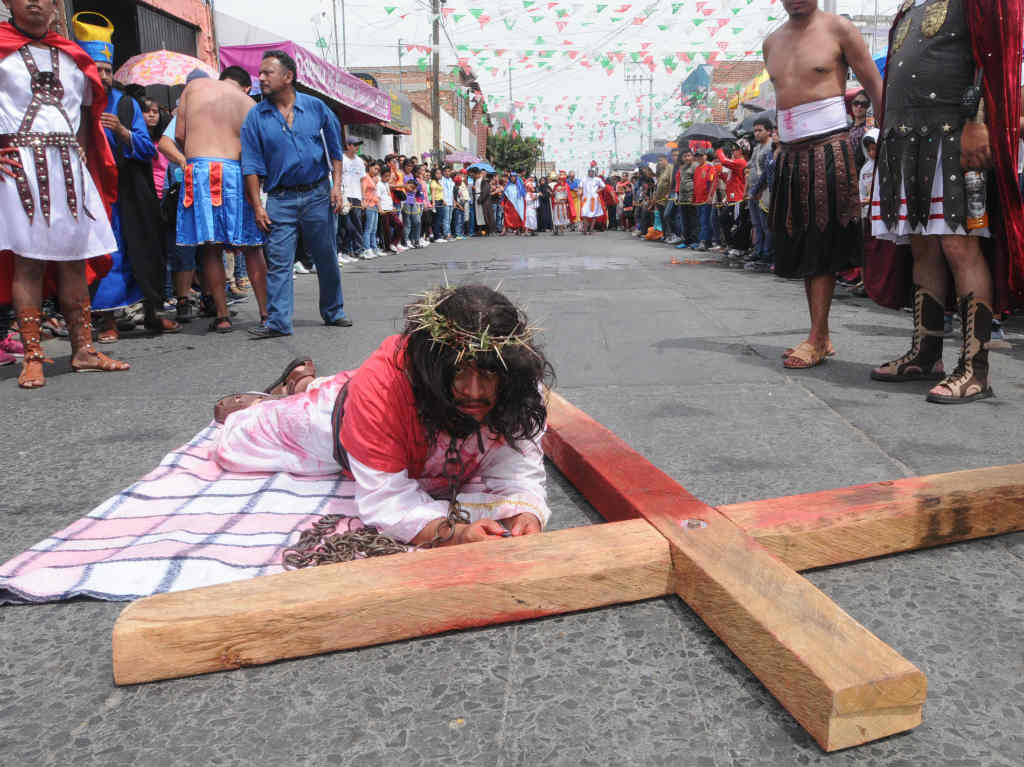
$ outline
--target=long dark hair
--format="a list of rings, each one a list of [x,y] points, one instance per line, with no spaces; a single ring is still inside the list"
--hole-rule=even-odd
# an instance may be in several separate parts
[[[554,372],[539,346],[533,340],[528,344],[506,344],[499,352],[479,352],[463,360],[498,376],[499,381],[495,403],[483,424],[513,447],[518,441],[533,439],[543,430],[547,412],[540,384],[553,385]],[[405,357],[405,368],[411,382],[418,415],[431,444],[435,444],[439,433],[444,432],[456,438],[466,438],[478,429],[477,421],[457,409],[452,389],[459,362],[459,349],[435,340],[430,330],[413,317],[419,304],[414,302],[405,308],[406,325],[404,335],[408,338]],[[478,334],[486,330],[489,337],[513,336],[525,333],[528,326],[526,315],[502,294],[482,285],[467,285],[443,291],[448,295],[437,307],[437,313],[467,332]]]

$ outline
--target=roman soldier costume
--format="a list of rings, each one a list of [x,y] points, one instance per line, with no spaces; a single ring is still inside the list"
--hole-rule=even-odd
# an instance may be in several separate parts
[[[1022,35],[1024,2],[1017,0],[903,0],[891,30],[884,91],[884,106],[871,211],[872,236],[904,245],[911,235],[930,236],[960,235],[978,237],[993,277],[993,306],[971,294],[957,297],[963,332],[963,343],[959,363],[952,374],[944,377],[941,361],[945,296],[937,296],[914,285],[914,333],[910,351],[871,373],[876,380],[940,379],[954,396],[928,395],[932,401],[966,400],[992,394],[988,382],[988,358],[993,312],[1001,312],[1024,293],[1024,217],[1016,175]],[[871,269],[893,272],[898,279],[871,281],[886,291],[868,289],[874,299],[883,305],[898,306],[910,291],[910,259],[904,250],[889,248]],[[961,164],[961,136],[970,120],[987,124],[994,172],[965,169]]]

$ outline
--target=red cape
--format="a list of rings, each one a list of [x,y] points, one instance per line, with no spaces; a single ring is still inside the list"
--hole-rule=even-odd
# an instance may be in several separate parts
[[[91,118],[91,141],[86,154],[87,166],[103,199],[107,215],[110,216],[110,208],[117,198],[118,180],[117,167],[99,119],[106,107],[108,97],[93,60],[77,44],[51,31],[39,42],[57,49],[69,55],[83,72],[92,91]],[[9,23],[0,23],[0,59],[6,58],[26,44],[35,41],[23,35]],[[11,285],[13,279],[13,258],[10,251],[1,251],[0,256],[0,305],[12,304]],[[90,284],[106,275],[110,270],[113,261],[109,255],[88,259],[86,263],[87,277]],[[56,295],[56,268],[52,264],[47,270],[44,285],[44,295]],[[22,211],[4,211],[4,215],[24,215]]]
[[[525,228],[525,223],[520,217],[512,202],[503,196],[502,201],[502,206],[504,214],[504,224],[506,229],[519,230]]]
[[[989,209],[999,211],[989,219],[993,238],[984,248],[993,272],[994,291],[993,310],[999,312],[1024,303],[1024,207],[1017,182],[1016,166],[1021,109],[1020,82],[1021,51],[1024,46],[1024,0],[965,0],[965,13],[975,60],[982,65],[986,120],[995,175],[996,200],[989,200]],[[880,243],[873,253],[865,256],[865,285],[871,298],[883,306],[898,308],[906,303],[911,284],[909,247]],[[888,50],[893,51],[892,37],[904,13],[899,13],[892,22]],[[883,117],[879,135],[885,132],[883,100]]]
[[[566,191],[569,215],[570,222],[575,221],[578,217],[572,191],[567,182],[556,182],[555,189],[560,185],[564,186]]]

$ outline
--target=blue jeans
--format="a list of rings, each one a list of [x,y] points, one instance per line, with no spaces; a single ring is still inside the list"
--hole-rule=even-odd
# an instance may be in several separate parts
[[[450,207],[442,203],[435,203],[433,223],[432,229],[435,239],[447,238],[450,234]]]
[[[268,328],[284,333],[291,334],[294,309],[293,267],[298,235],[301,230],[303,241],[314,262],[319,286],[319,309],[322,319],[326,322],[345,317],[341,278],[334,246],[334,230],[329,199],[330,183],[326,179],[316,189],[304,192],[275,191],[268,194],[267,213],[273,223],[264,249],[267,263]]]
[[[470,201],[468,205],[468,236],[476,236],[476,229],[477,225],[475,212],[476,206],[474,202]]]
[[[464,210],[460,207],[455,207],[453,211],[452,232],[455,236],[460,237],[464,235]]]
[[[754,235],[755,251],[754,255],[757,260],[767,261],[773,261],[772,234],[767,224],[766,215],[761,209],[758,200],[750,199],[748,203]]]
[[[407,207],[403,205],[402,215],[403,225],[407,243],[413,247],[418,246],[421,235],[421,212]]]
[[[673,234],[678,235],[682,234],[680,210],[675,204],[675,200],[670,198],[666,203],[663,215],[663,230],[666,237]]]
[[[370,250],[376,249],[377,245],[377,232],[379,216],[379,211],[377,207],[364,208],[365,218],[363,236],[363,250]]]
[[[710,204],[705,203],[699,206],[699,216],[700,226],[699,241],[710,245],[714,238],[714,226],[713,222],[715,215],[714,207]]]
[[[500,203],[494,203],[493,206],[494,210],[495,226],[496,232],[503,232],[504,228],[504,218],[503,205]]]

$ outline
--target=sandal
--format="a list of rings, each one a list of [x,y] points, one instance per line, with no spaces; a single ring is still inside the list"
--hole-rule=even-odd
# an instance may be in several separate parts
[[[309,377],[315,377],[316,371],[313,361],[309,358],[296,358],[288,363],[279,377],[269,386],[262,391],[267,394],[294,394],[295,386],[303,379]]]
[[[830,338],[828,344],[826,351],[826,356],[831,357],[836,355],[836,351],[832,343]],[[793,355],[794,351],[794,348],[788,348],[782,353],[781,358],[784,360]]]
[[[53,363],[42,350],[40,328],[42,321],[38,309],[19,311],[17,316],[22,342],[25,350],[22,365],[22,370],[18,378],[18,383],[21,388],[32,389],[44,387],[46,381],[43,368],[43,363]]]
[[[224,334],[231,333],[233,330],[233,326],[230,317],[215,317],[208,327],[208,331]]]
[[[119,339],[119,331],[115,328],[109,328],[100,332],[97,337],[97,342],[103,344],[109,344],[116,343]]]
[[[130,370],[129,364],[109,357],[97,351],[92,345],[92,337],[93,327],[91,321],[91,314],[88,299],[65,310],[65,314],[69,327],[72,352],[71,368],[75,372],[118,372]],[[83,351],[88,354],[88,360],[84,362],[75,359],[78,354]]]
[[[214,411],[214,420],[218,423],[223,424],[228,416],[233,413],[240,410],[245,409],[258,402],[270,399],[279,399],[280,397],[261,392],[250,392],[248,393],[231,395],[221,399],[215,404]]]
[[[827,350],[825,353],[821,352],[815,347],[806,341],[799,343],[792,351],[792,354],[784,360],[783,364],[785,368],[792,369],[806,369],[814,367],[824,362],[827,358]]]
[[[144,321],[144,328],[148,331],[158,334],[173,334],[181,331],[181,327],[179,323],[166,318],[155,317]]]

